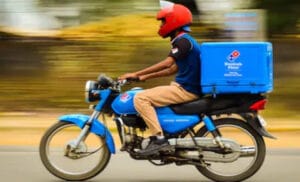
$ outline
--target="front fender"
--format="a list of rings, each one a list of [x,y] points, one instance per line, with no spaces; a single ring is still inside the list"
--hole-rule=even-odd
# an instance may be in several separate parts
[[[113,138],[106,126],[105,126],[100,122],[96,119],[95,118],[91,125],[90,132],[94,133],[99,136],[104,137],[109,150],[111,153],[115,153],[115,146]],[[76,125],[81,128],[83,128],[86,122],[89,120],[90,116],[81,114],[71,114],[69,115],[64,115],[60,117],[59,116],[59,121],[63,122],[67,122],[72,123]]]

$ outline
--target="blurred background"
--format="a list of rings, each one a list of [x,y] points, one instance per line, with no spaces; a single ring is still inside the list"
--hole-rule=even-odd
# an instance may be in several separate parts
[[[100,72],[115,78],[124,73],[133,71],[143,68],[159,61],[167,56],[170,48],[169,40],[160,38],[157,34],[159,23],[155,18],[159,5],[159,0],[17,0],[0,0],[0,118],[12,112],[17,113],[33,113],[46,112],[51,113],[62,112],[88,112],[88,105],[84,101],[84,87],[86,80],[95,80]],[[300,96],[300,0],[173,0],[172,2],[184,4],[193,12],[194,20],[192,27],[192,34],[199,42],[210,41],[268,41],[273,44],[274,52],[274,90],[269,96],[269,102],[263,115],[268,118],[299,120],[300,116],[299,112]],[[131,86],[141,86],[145,88],[168,83],[172,78],[150,80],[144,83],[137,83]]]

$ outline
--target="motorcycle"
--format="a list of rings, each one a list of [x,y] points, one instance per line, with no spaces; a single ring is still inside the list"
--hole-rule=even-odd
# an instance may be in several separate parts
[[[157,152],[148,156],[141,155],[139,151],[145,149],[149,143],[149,138],[144,136],[147,126],[134,108],[133,99],[136,93],[143,91],[143,88],[135,87],[125,92],[121,91],[122,86],[127,85],[134,80],[116,81],[102,74],[97,81],[87,81],[85,91],[86,102],[96,102],[93,106],[94,112],[90,115],[76,114],[64,115],[60,117],[58,122],[48,129],[41,139],[39,150],[41,160],[48,171],[59,178],[70,181],[80,181],[90,179],[103,171],[109,162],[111,155],[116,153],[114,140],[105,120],[105,115],[114,115],[113,120],[116,124],[115,132],[119,135],[121,143],[121,151],[129,153],[130,157],[136,160],[146,160],[155,165],[160,166],[174,163],[179,166],[186,165],[193,165],[201,174],[214,181],[242,181],[254,175],[263,164],[266,153],[266,146],[263,137],[275,139],[265,128],[266,121],[257,113],[263,109],[267,101],[266,96],[261,94],[231,94],[209,95],[191,102],[163,107],[155,108],[165,135],[171,147],[167,150]],[[103,116],[102,121],[98,119]]]

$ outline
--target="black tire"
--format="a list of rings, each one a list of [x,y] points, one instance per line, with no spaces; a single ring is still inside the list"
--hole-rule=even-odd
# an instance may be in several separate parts
[[[221,127],[237,127],[243,130],[254,138],[251,139],[255,140],[256,146],[256,154],[252,162],[247,169],[241,173],[232,176],[228,175],[221,175],[216,173],[208,167],[196,166],[200,173],[212,180],[222,182],[235,182],[244,180],[250,177],[256,173],[259,170],[263,163],[265,158],[266,152],[266,148],[265,143],[262,136],[261,136],[251,127],[245,122],[243,120],[232,118],[221,118],[223,119],[218,119],[214,121],[216,127],[220,129],[221,135],[222,133]],[[209,132],[207,131],[206,127],[201,127],[197,133],[197,137],[202,137],[206,136]],[[226,166],[227,164],[228,163],[223,164]],[[226,139],[226,136],[222,136],[225,137]],[[231,138],[234,139],[236,138]]]
[[[92,169],[81,174],[76,174],[68,173],[68,171],[61,170],[54,165],[49,158],[47,152],[48,146],[51,140],[57,133],[56,133],[64,128],[71,127],[77,127],[79,132],[81,130],[75,125],[71,123],[65,122],[58,122],[48,129],[42,138],[40,142],[39,151],[40,157],[42,162],[49,172],[58,177],[64,180],[71,181],[81,181],[89,179],[97,175],[103,170],[104,170],[110,160],[111,154],[108,149],[106,144],[101,148],[102,156],[98,156],[101,157],[101,158],[97,164],[96,162],[95,167],[92,168]],[[103,138],[97,135],[95,135],[95,137],[102,141],[104,140]],[[72,159],[71,159],[69,159],[74,161],[76,161]],[[75,160],[80,160],[79,158]]]

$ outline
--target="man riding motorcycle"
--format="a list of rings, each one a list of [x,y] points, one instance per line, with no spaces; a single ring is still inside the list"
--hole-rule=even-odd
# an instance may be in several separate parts
[[[158,63],[144,69],[134,72],[125,74],[119,77],[119,80],[132,79],[137,79],[142,81],[154,78],[176,74],[175,79],[171,84],[147,89],[135,95],[134,100],[134,106],[144,120],[151,132],[150,142],[146,149],[140,151],[140,155],[149,155],[154,154],[159,151],[168,150],[170,146],[167,140],[165,139],[163,131],[160,125],[154,107],[160,107],[187,102],[197,99],[201,96],[200,79],[200,49],[199,45],[193,37],[188,34],[191,30],[189,26],[192,22],[192,15],[189,9],[182,5],[178,4],[173,4],[161,9],[157,14],[157,20],[161,20],[161,24],[158,33],[161,37],[165,38],[170,37],[172,48],[166,58]]]

